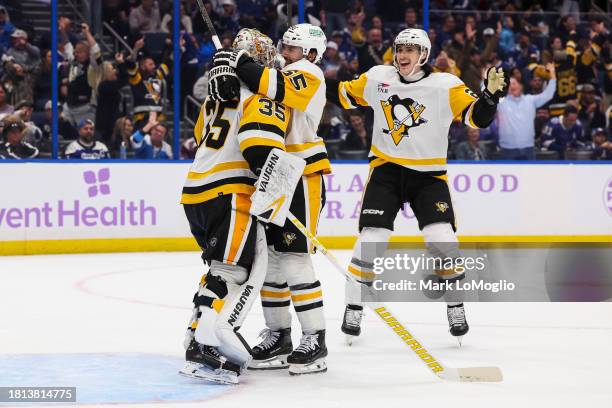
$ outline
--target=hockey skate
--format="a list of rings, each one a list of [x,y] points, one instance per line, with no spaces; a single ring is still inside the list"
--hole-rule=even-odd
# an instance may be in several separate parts
[[[186,364],[179,372],[179,374],[187,377],[206,380],[211,382],[229,385],[238,384],[240,372],[240,366],[228,360],[219,353],[215,347],[200,344],[192,340],[186,352]]]
[[[341,331],[346,334],[345,340],[347,345],[351,346],[356,337],[360,335],[361,331],[361,323],[363,315],[363,306],[349,304],[346,306],[342,324]]]
[[[263,329],[259,336],[264,340],[252,349],[252,354],[253,358],[249,364],[248,369],[253,370],[267,370],[288,368],[287,357],[293,350],[291,338],[291,328],[277,330]]]
[[[309,374],[327,371],[325,359],[328,353],[325,343],[325,330],[320,330],[313,334],[304,334],[301,339],[300,344],[287,358],[289,365],[289,371],[290,375],[296,375]]]
[[[449,328],[451,335],[457,337],[460,347],[462,344],[462,338],[469,330],[469,326],[466,319],[465,315],[465,311],[463,303],[455,306],[447,306],[447,315],[449,324]]]

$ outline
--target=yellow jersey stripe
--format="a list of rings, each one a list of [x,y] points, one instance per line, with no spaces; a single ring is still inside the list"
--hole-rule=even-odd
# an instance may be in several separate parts
[[[375,275],[373,272],[362,272],[358,270],[351,265],[349,265],[348,268],[349,272],[350,272],[354,275],[360,278],[370,279],[370,280],[374,279]]]
[[[331,173],[331,165],[328,159],[326,158],[313,163],[307,165],[304,170],[303,175],[307,175],[318,172],[324,172],[322,173],[327,174]]]
[[[189,172],[187,178],[191,180],[198,180],[202,179],[211,175],[222,171],[240,169],[249,169],[249,166],[247,162],[234,161],[234,162],[221,163],[216,165],[211,169],[203,173]]]
[[[250,147],[257,146],[269,146],[274,147],[280,149],[284,151],[286,146],[281,142],[274,140],[266,138],[249,138],[240,143],[240,151],[244,151]]]
[[[393,157],[386,154],[379,150],[376,146],[372,145],[371,148],[372,153],[379,158],[383,159],[386,161],[391,162],[402,165],[417,165],[421,166],[432,165],[445,165],[447,161],[446,157],[440,158],[417,159],[401,158]],[[383,163],[377,164],[379,165]]]
[[[323,140],[316,142],[310,142],[302,144],[295,144],[287,145],[286,147],[286,151],[291,153],[292,152],[299,152],[303,151],[319,146],[325,148],[325,144]]]

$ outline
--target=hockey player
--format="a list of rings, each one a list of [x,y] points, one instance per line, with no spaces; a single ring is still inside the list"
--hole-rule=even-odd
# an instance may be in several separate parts
[[[346,109],[353,109],[359,106],[370,106],[374,111],[373,139],[369,155],[370,172],[363,196],[359,224],[359,234],[348,269],[360,283],[369,284],[373,278],[373,259],[381,246],[364,251],[364,244],[387,243],[393,231],[394,219],[404,203],[408,202],[414,212],[428,249],[434,257],[453,258],[459,257],[454,212],[446,177],[446,162],[449,126],[455,117],[472,128],[486,128],[493,119],[498,101],[505,88],[504,73],[491,67],[486,74],[484,95],[479,98],[456,76],[446,73],[433,73],[427,62],[430,57],[431,44],[426,32],[420,29],[407,29],[400,32],[393,43],[393,66],[375,66],[355,80],[341,82],[327,79],[327,98]],[[360,297],[360,285],[347,281],[345,299],[346,303],[342,331],[351,337],[360,335],[363,306]],[[447,313],[451,335],[463,336],[468,330],[463,303],[447,297]],[[451,281],[463,280],[464,274],[451,269],[436,271],[440,279]]]
[[[218,51],[213,60],[213,66],[231,66],[252,92],[264,95],[293,109],[290,129],[285,141],[287,151],[306,160],[307,164],[301,182],[296,190],[289,209],[311,232],[316,233],[320,212],[325,202],[325,188],[322,175],[330,172],[331,168],[323,140],[316,133],[324,109],[326,88],[323,74],[318,65],[326,48],[326,38],[321,28],[308,24],[299,24],[291,27],[284,33],[282,40],[282,55],[286,63],[282,70],[267,68],[256,63],[242,51]],[[310,255],[314,249],[300,231],[288,221],[283,227],[270,226],[267,231],[269,250],[269,267],[261,294],[263,310],[267,328],[261,334],[263,341],[253,348],[253,359],[250,368],[259,369],[289,368],[290,374],[295,375],[326,371],[325,325],[321,286],[315,275]],[[302,331],[300,343],[293,351],[291,339],[291,326],[290,302],[292,300]],[[224,87],[220,84],[212,86],[213,96]]]
[[[209,267],[208,273],[203,276],[193,300],[194,307],[185,342],[187,364],[179,373],[188,376],[228,384],[238,383],[238,376],[250,361],[251,355],[237,331],[254,301],[263,283],[267,266],[267,252],[264,229],[250,213],[251,195],[255,190],[254,184],[271,150],[277,152],[285,150],[284,137],[291,118],[291,111],[281,104],[251,92],[243,85],[237,95],[237,99],[221,102],[208,98],[204,101],[193,133],[198,147],[184,186],[181,199],[192,233],[202,250],[202,258]],[[276,50],[271,40],[257,30],[243,29],[236,36],[233,47],[248,50],[251,56],[261,63],[271,66]],[[222,66],[211,70],[210,79],[215,80],[227,75]]]

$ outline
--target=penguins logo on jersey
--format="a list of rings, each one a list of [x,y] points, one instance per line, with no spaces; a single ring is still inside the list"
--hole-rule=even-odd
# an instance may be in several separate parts
[[[421,116],[426,107],[410,98],[400,99],[398,95],[392,95],[385,101],[381,101],[382,108],[384,112],[388,127],[388,129],[383,129],[383,133],[391,135],[395,144],[398,145],[403,137],[409,137],[408,129],[427,123],[427,120]]]

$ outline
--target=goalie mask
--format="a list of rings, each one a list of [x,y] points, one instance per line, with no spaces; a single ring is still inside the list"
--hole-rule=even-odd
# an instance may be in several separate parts
[[[273,68],[278,67],[278,62],[276,48],[270,38],[256,29],[244,28],[239,31],[236,36],[232,45],[233,49],[241,49],[246,50],[251,57],[257,62],[269,68]]]
[[[282,40],[282,44],[299,47],[302,48],[303,58],[307,58],[310,51],[314,49],[317,54],[313,62],[316,64],[320,62],[327,45],[327,40],[325,35],[321,28],[313,25],[312,24],[302,23],[290,27],[283,35]]]
[[[417,46],[419,49],[419,57],[415,66],[413,66],[411,71],[407,76],[409,77],[413,75],[417,66],[422,66],[426,64],[429,59],[431,47],[431,43],[427,33],[421,29],[410,28],[401,31],[396,37],[393,43],[393,64],[400,75],[404,76],[400,71],[399,65],[397,61],[397,53],[398,47],[405,46]]]

